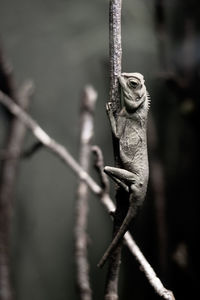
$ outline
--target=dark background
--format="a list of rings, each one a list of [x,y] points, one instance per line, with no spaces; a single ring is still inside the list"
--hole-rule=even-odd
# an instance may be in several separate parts
[[[123,72],[140,72],[144,74],[147,87],[151,96],[151,113],[149,125],[149,142],[150,182],[146,201],[133,230],[135,239],[146,257],[166,286],[173,291],[177,299],[197,299],[199,276],[199,211],[198,207],[199,197],[199,124],[200,68],[199,8],[198,1],[183,1],[123,0],[122,20]],[[83,88],[89,82],[97,89],[99,95],[95,115],[95,136],[94,143],[100,145],[104,153],[106,164],[113,165],[111,135],[105,111],[105,104],[108,98],[109,75],[108,62],[108,1],[98,0],[89,1],[73,0],[21,0],[17,1],[0,0],[0,34],[5,53],[14,67],[14,76],[19,87],[27,77],[33,79],[35,84],[35,92],[30,109],[31,114],[51,136],[67,147],[74,157],[78,159],[79,109],[80,95]],[[74,201],[76,193],[77,179],[58,159],[44,149],[37,153],[32,158],[21,162],[17,180],[12,231],[13,278],[16,291],[16,299],[25,300],[52,300],[77,299],[74,280],[73,241]],[[90,240],[89,253],[91,264],[91,279],[95,299],[102,299],[105,276],[105,270],[98,270],[96,265],[110,240],[112,227],[109,217],[95,197],[91,196],[90,200],[89,231]],[[120,278],[120,299],[158,299],[132,256],[124,248]],[[2,149],[6,131],[5,112],[0,109],[0,144]],[[24,147],[28,146],[35,140],[28,132]],[[98,179],[92,170],[93,176]]]

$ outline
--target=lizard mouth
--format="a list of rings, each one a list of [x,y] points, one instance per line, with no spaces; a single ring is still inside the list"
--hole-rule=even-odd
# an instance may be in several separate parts
[[[144,96],[145,93],[143,93],[140,95],[132,95],[128,92],[127,91],[123,91],[123,96],[125,100],[126,98],[126,101],[129,101],[131,103],[136,103],[142,100]]]
[[[136,101],[140,101],[144,96],[145,93],[143,91],[143,93],[135,98]]]

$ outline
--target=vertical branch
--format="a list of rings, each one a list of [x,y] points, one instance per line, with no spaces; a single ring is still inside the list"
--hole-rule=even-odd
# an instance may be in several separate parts
[[[110,0],[109,13],[109,50],[110,72],[110,100],[114,105],[116,110],[119,110],[120,106],[120,94],[119,89],[118,78],[121,74],[121,60],[122,56],[121,37],[121,10],[122,0]]]
[[[121,10],[122,0],[110,0],[109,13],[109,45],[110,75],[110,102],[112,102],[114,111],[115,113],[119,112],[120,106],[120,95],[118,79],[121,74],[121,60],[122,56],[121,37]],[[105,291],[105,300],[118,300],[118,278],[120,266],[121,252],[122,243],[113,251],[109,263]],[[118,187],[116,197],[116,210],[114,216],[113,237],[119,229],[121,225],[126,214],[124,209],[124,205],[121,200],[122,193],[124,192]],[[113,147],[114,151],[115,165],[120,166],[119,161],[119,151],[118,142],[113,134]],[[123,200],[125,204],[127,202]]]
[[[154,192],[155,208],[159,248],[159,256],[161,269],[163,273],[167,274],[167,235],[166,212],[166,202],[165,193],[164,176],[164,172],[163,167],[158,154],[158,136],[154,120],[152,114],[149,119],[149,135],[152,137],[149,140],[149,144],[152,158],[150,166],[151,172],[151,179],[153,191]],[[155,13],[154,18],[155,24],[155,28],[157,35],[158,49],[158,53],[160,62],[161,72],[165,73],[169,72],[169,61],[167,51],[167,34],[166,29],[165,0],[155,0]]]
[[[81,180],[78,187],[77,194],[76,206],[75,243],[75,252],[76,274],[76,280],[79,293],[80,300],[92,300],[92,293],[89,280],[89,265],[87,257],[87,241],[88,241],[86,229],[87,229],[88,203],[88,187],[85,181]],[[80,164],[83,169],[88,173],[89,167],[90,156],[91,150],[91,140],[93,136],[93,117],[97,95],[96,91],[92,87],[88,86],[84,89],[84,94],[82,98],[81,109],[81,122],[80,126],[81,130],[80,135]]]
[[[7,190],[7,185],[8,171],[7,173],[8,168],[6,162],[3,162],[1,167],[0,180],[0,291],[1,291],[0,295],[0,299],[3,300],[12,299],[12,291],[10,280],[10,274],[9,257],[8,251],[9,253],[8,241],[9,237],[8,236],[8,219],[10,215],[10,203],[9,205],[6,198]],[[0,89],[6,94],[16,100],[16,95],[14,86],[12,70],[6,59],[2,50],[2,45],[0,48]],[[8,140],[7,145],[8,149],[9,142]],[[9,124],[10,128],[12,128],[12,125]]]
[[[1,291],[0,298],[2,300],[9,300],[13,299],[12,290],[12,286],[10,280],[10,231],[12,211],[13,195],[17,171],[18,164],[24,137],[26,128],[24,124],[19,119],[14,117],[11,121],[6,149],[6,153],[8,157],[8,159],[5,158],[3,162],[1,167],[0,182],[0,287]],[[24,110],[26,109],[30,98],[29,97],[32,90],[32,83],[26,83],[23,87],[19,96],[18,102]]]

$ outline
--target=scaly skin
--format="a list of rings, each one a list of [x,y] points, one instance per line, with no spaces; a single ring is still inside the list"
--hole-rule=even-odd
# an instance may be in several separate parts
[[[139,207],[142,205],[146,194],[149,172],[147,150],[146,132],[149,103],[150,102],[148,93],[144,84],[144,77],[139,73],[122,73],[119,79],[122,94],[121,101],[121,112],[115,117],[113,114],[112,103],[107,103],[107,111],[114,136],[119,140],[119,151],[121,163],[123,168],[118,168],[106,166],[104,170],[115,182],[129,193],[129,208],[126,216],[120,228],[98,265],[100,267],[102,267],[110,255],[119,243],[128,229],[130,223],[135,216]]]

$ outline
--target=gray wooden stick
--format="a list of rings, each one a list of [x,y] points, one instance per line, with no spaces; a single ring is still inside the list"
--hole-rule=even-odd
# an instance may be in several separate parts
[[[90,285],[89,276],[89,262],[87,257],[88,235],[87,231],[88,207],[88,186],[86,182],[80,180],[77,190],[76,204],[75,211],[75,228],[74,232],[75,236],[75,253],[76,275],[76,279],[79,295],[80,300],[92,300],[92,290]],[[91,151],[91,141],[93,136],[94,128],[93,120],[96,101],[97,99],[97,94],[95,90],[90,86],[86,86],[81,99],[81,103],[80,120],[81,118],[80,127],[80,165],[87,173],[89,170]]]

